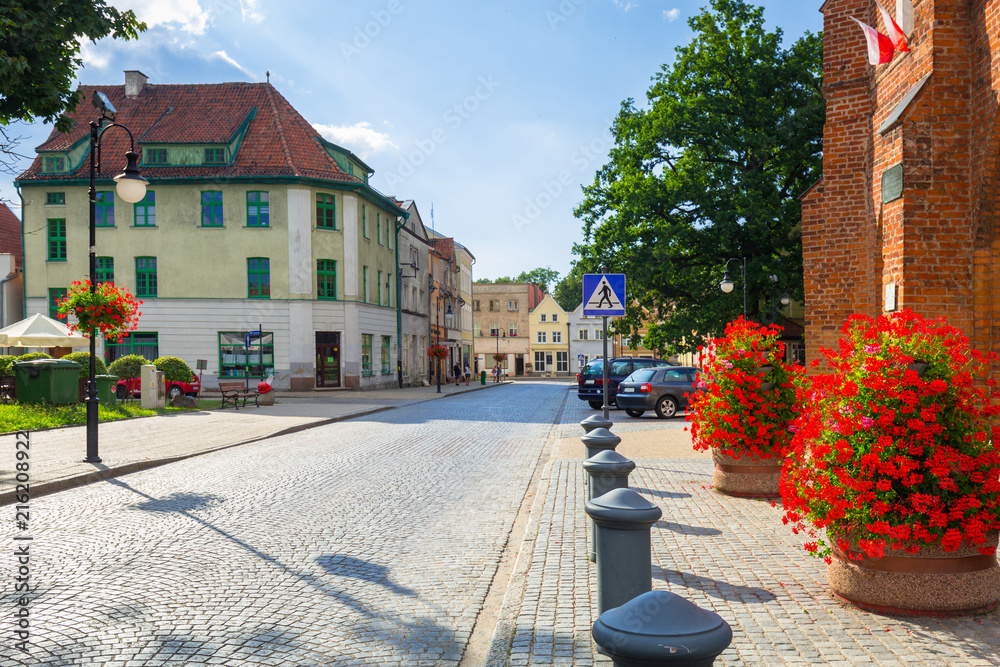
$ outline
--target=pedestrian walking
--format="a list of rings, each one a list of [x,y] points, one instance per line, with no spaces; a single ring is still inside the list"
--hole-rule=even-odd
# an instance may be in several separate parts
[[[453,367],[453,373],[456,386],[459,384],[461,379],[462,373],[462,369],[460,364],[456,363]]]
[[[499,382],[500,373],[500,369],[499,365],[496,365],[493,369],[494,382],[497,383]]]
[[[469,386],[472,375],[471,368],[466,364],[464,371],[465,380],[466,386]]]

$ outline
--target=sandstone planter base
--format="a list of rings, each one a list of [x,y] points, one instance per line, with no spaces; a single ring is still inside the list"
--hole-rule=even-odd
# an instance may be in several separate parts
[[[713,485],[715,490],[730,496],[754,498],[772,498],[780,495],[779,488],[780,474],[783,457],[758,458],[745,456],[736,459],[713,449],[712,454],[715,467],[713,474]]]
[[[939,549],[912,555],[900,550],[887,550],[887,558],[851,561],[835,550],[834,557],[826,569],[832,593],[838,598],[867,610],[890,614],[924,616],[949,616],[982,613],[996,609],[1000,600],[1000,571],[995,556],[982,556],[976,549],[965,548],[949,553]]]

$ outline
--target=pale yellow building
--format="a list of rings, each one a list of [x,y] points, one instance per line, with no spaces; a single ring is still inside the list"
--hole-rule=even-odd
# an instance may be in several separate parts
[[[570,374],[569,356],[571,351],[570,320],[569,315],[555,300],[551,295],[547,295],[529,314],[529,346],[533,372],[545,376],[565,376]]]

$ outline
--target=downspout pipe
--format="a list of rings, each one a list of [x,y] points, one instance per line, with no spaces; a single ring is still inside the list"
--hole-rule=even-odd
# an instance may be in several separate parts
[[[401,304],[401,274],[402,270],[399,261],[399,244],[400,236],[399,234],[401,227],[405,226],[408,215],[405,211],[401,223],[397,221],[395,225],[395,255],[396,277],[396,295],[397,343],[397,376],[399,389],[403,387],[403,378],[401,354],[402,348]]]

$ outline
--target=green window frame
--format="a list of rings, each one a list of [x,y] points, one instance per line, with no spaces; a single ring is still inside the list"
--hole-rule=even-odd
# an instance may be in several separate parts
[[[365,377],[370,377],[373,375],[372,368],[372,356],[373,334],[362,334],[362,356],[361,360],[362,370],[362,375]]]
[[[67,255],[66,223],[65,219],[48,219],[47,230],[47,261],[66,261]]]
[[[96,220],[95,225],[98,227],[115,227],[115,204],[114,191],[97,191],[95,198],[95,206]]]
[[[269,258],[256,257],[247,259],[248,285],[248,298],[255,299],[270,299],[270,283]]]
[[[155,192],[148,189],[143,199],[134,204],[134,220],[133,225],[136,227],[156,227]]]
[[[364,266],[362,271],[363,283],[362,287],[363,289],[362,296],[362,300],[364,303],[368,303],[368,267]]]
[[[46,205],[65,205],[65,192],[47,192],[46,195]]]
[[[201,227],[223,227],[223,193],[220,191],[201,191]]]
[[[335,199],[333,195],[322,193],[317,193],[316,198],[316,224],[317,228],[336,230],[336,222]]]
[[[65,158],[61,157],[45,157],[43,161],[43,172],[48,173],[57,173],[66,171],[65,164]]]
[[[251,335],[249,348],[246,344],[246,334],[251,332],[229,332],[219,332],[219,359],[220,377],[266,377],[274,373],[274,355],[273,332],[263,332],[259,335]]]
[[[49,317],[58,320],[58,301],[65,299],[68,295],[68,288],[48,288],[48,299]]]
[[[387,272],[385,281],[385,285],[386,307],[392,307],[391,288],[391,282],[389,274]]]
[[[104,344],[104,352],[105,362],[109,364],[122,356],[133,355],[139,355],[149,359],[159,359],[158,340],[158,332],[130,332],[119,342],[115,342],[115,339],[107,339]]]
[[[391,336],[381,336],[381,375],[387,375],[391,374]]]
[[[114,258],[105,256],[95,258],[96,265],[95,280],[95,284],[107,283],[114,283]]]
[[[247,227],[269,227],[269,191],[248,191],[246,195],[247,205]]]
[[[317,262],[317,299],[337,300],[336,280],[337,276],[336,269],[336,260],[320,259]]]
[[[163,165],[168,164],[168,154],[166,148],[145,148],[143,161],[144,165]]]
[[[382,235],[381,214],[377,212],[376,237],[378,245],[383,245]]]
[[[225,163],[225,152],[223,148],[204,148],[204,164],[221,164]]]
[[[154,298],[158,296],[157,265],[157,261],[156,257],[144,256],[135,258],[136,290],[136,295],[140,297],[149,298]]]
[[[367,209],[366,205],[362,204],[362,233],[364,238],[369,238],[369,233],[367,221]]]
[[[381,289],[383,272],[378,270],[376,288],[378,293],[377,300],[377,305],[382,306],[382,293]]]

